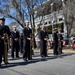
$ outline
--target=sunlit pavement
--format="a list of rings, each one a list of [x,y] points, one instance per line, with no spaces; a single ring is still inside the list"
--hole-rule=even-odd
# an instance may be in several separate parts
[[[41,59],[40,54],[39,50],[35,50],[34,53],[33,59],[28,61],[27,62],[22,59],[22,54],[20,54],[20,58],[16,58],[12,59],[10,56],[10,53],[9,55],[9,59],[8,60],[10,64],[9,63],[6,67],[2,61],[2,66],[0,66],[0,75],[75,75],[75,51],[71,49],[63,49],[63,53],[65,53],[60,55],[54,56],[53,54],[53,50],[51,49],[48,50],[48,56],[50,57],[42,58]]]
[[[75,49],[63,49],[62,52],[70,52],[68,53],[73,52],[75,53]],[[53,49],[48,49],[49,52],[53,52]]]

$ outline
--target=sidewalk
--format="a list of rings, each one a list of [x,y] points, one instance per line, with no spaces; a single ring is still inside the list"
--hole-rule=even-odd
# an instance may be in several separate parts
[[[63,50],[61,50],[65,53],[67,52],[70,53],[68,52],[73,53],[74,52],[75,54],[75,49],[69,48],[63,48]],[[48,49],[48,52],[53,52],[53,49]],[[35,51],[38,50],[39,51],[41,49],[37,48],[36,47]]]
[[[73,49],[63,49],[62,52],[65,52],[63,53],[68,52],[74,53],[73,52],[75,53],[75,50]],[[53,52],[53,49],[48,49],[49,52]]]

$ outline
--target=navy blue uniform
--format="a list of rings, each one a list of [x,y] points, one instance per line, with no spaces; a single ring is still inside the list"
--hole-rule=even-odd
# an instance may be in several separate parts
[[[14,57],[14,50],[16,53],[16,57],[19,57],[19,51],[20,47],[19,49],[20,44],[19,46],[19,40],[20,36],[18,31],[12,31],[11,34],[11,55],[13,59]]]
[[[32,38],[31,37],[32,30],[30,28],[26,27],[23,29],[24,42],[23,49],[23,60],[24,58],[27,59],[27,57],[29,61],[31,58],[31,53],[30,55],[31,51],[30,40],[26,39],[28,38]]]
[[[61,33],[58,33],[58,37],[59,41],[58,46],[58,51],[60,55],[62,52],[63,44],[63,40],[62,42],[63,38],[63,37]]]
[[[40,45],[40,50],[41,56],[45,56],[46,58],[47,54],[47,41],[45,40],[44,39],[48,37],[47,34],[47,32],[43,30],[42,29],[39,33]]]
[[[53,35],[53,45],[54,55],[58,55],[58,36],[57,32],[54,32]]]
[[[4,44],[4,40],[1,38],[5,35],[2,34],[7,33],[9,38],[10,36],[10,31],[9,27],[4,25],[0,25],[0,65],[2,62],[2,55],[4,57],[4,46],[5,48]],[[4,58],[4,59],[5,59],[6,58]],[[5,61],[4,60],[4,62],[5,62]]]

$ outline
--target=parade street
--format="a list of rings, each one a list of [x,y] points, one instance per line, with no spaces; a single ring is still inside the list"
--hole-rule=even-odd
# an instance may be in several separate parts
[[[4,65],[4,62],[2,62],[2,66],[0,66],[0,75],[75,75],[75,51],[71,52],[72,51],[68,52],[70,51],[64,51],[64,54],[63,54],[56,56],[53,55],[52,52],[48,52],[49,57],[43,58],[41,58],[39,54],[39,50],[37,51],[35,51],[35,55],[34,55],[32,60],[26,62],[22,59],[22,55],[21,54],[21,58],[18,58],[12,59],[9,54],[9,63],[11,64],[6,65],[8,66]]]

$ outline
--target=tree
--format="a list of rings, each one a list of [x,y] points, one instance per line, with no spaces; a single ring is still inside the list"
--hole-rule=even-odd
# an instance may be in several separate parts
[[[75,8],[74,10],[75,5],[75,1],[71,0],[67,0],[66,3],[64,10],[65,11],[64,16],[65,14],[65,19],[67,30],[67,38],[69,38],[71,34],[71,31],[74,26],[73,25],[75,21]]]
[[[2,8],[0,8],[0,13],[8,17],[12,18],[16,21],[23,27],[24,23],[24,19],[26,19],[30,18],[30,23],[32,19],[34,19],[35,15],[34,8],[42,2],[45,0],[39,0],[41,1],[38,0],[1,0],[1,5],[0,6],[2,6]],[[6,1],[7,3],[4,2]],[[34,24],[34,20],[33,21]],[[3,4],[2,5],[2,3],[3,3]]]

